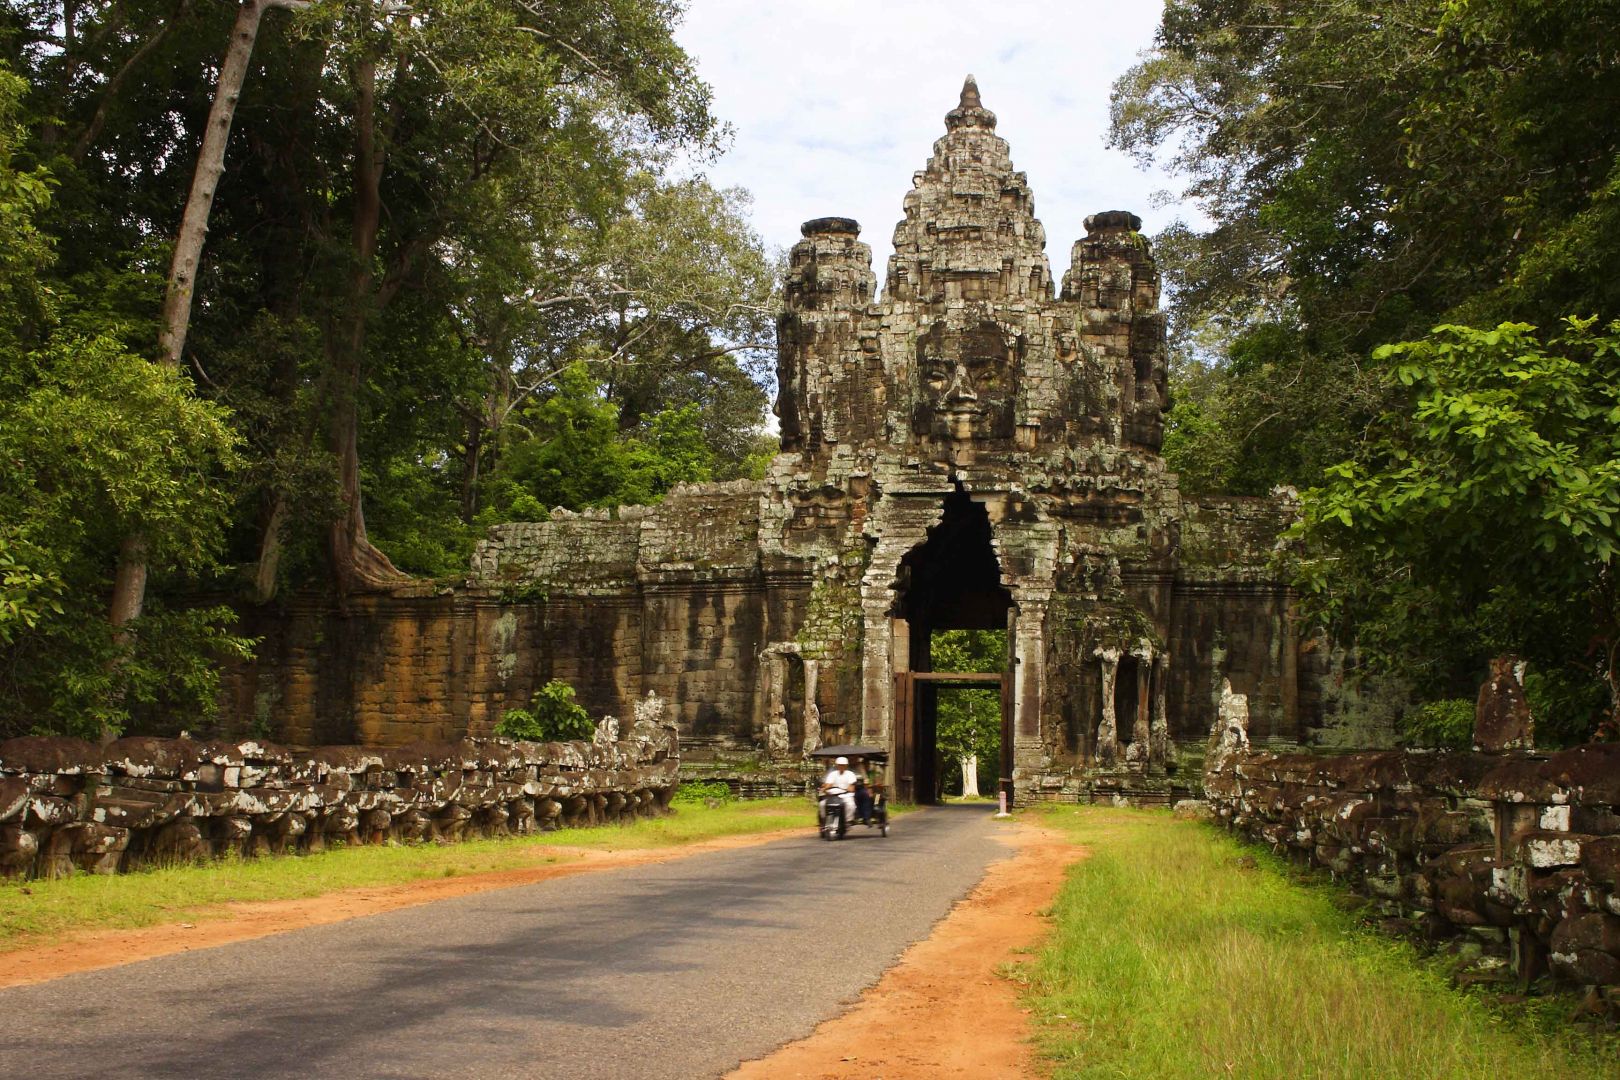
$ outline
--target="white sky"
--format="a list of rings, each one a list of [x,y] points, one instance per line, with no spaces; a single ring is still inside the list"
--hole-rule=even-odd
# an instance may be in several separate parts
[[[956,105],[964,75],[976,75],[984,105],[998,115],[997,133],[1009,141],[1015,167],[1028,174],[1055,275],[1061,275],[1088,213],[1118,209],[1136,212],[1150,235],[1180,216],[1197,218],[1176,205],[1153,208],[1152,193],[1176,186],[1162,174],[1141,172],[1125,154],[1106,147],[1109,87],[1151,44],[1163,5],[1157,0],[829,0],[692,0],[677,37],[715,91],[715,113],[736,128],[732,149],[706,171],[718,185],[746,187],[754,196],[753,224],[769,246],[786,248],[799,239],[798,225],[809,218],[831,215],[855,217],[872,249],[880,288],[893,235],[913,173],[925,166],[934,140],[944,134],[944,114]]]

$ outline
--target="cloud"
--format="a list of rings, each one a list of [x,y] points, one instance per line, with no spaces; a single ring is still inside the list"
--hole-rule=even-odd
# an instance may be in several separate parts
[[[1048,256],[1057,275],[1067,267],[1071,243],[1083,236],[1083,217],[1102,210],[1127,209],[1142,215],[1149,233],[1193,212],[1175,203],[1155,208],[1151,195],[1174,185],[1164,174],[1141,172],[1124,153],[1106,148],[1110,86],[1152,43],[1160,12],[1159,3],[1031,0],[693,0],[677,36],[715,91],[715,112],[735,127],[734,147],[707,171],[717,183],[744,186],[754,194],[753,221],[768,245],[787,247],[797,240],[799,223],[814,216],[855,216],[873,250],[880,282],[912,173],[924,166],[967,73],[977,76],[985,105],[998,114],[998,133],[1009,141],[1015,167],[1027,172],[1049,240]]]

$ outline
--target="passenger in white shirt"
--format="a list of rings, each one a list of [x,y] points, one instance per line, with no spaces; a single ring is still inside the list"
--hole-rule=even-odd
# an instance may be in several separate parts
[[[822,782],[821,789],[824,793],[835,788],[844,803],[845,821],[846,825],[853,824],[856,819],[856,801],[854,792],[859,775],[851,770],[848,758],[840,756],[835,761],[834,768],[827,773]]]

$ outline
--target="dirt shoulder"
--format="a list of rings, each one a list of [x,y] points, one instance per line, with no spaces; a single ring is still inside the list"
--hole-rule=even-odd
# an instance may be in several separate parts
[[[1017,984],[1001,976],[997,970],[1040,942],[1051,928],[1046,912],[1062,883],[1067,867],[1087,854],[1055,832],[1020,823],[1006,839],[1017,849],[1013,857],[993,865],[983,882],[941,921],[928,938],[914,945],[848,1012],[819,1026],[812,1035],[738,1068],[729,1080],[777,1080],[781,1078],[919,1080],[990,1075],[1035,1075],[1037,1070],[1029,1041],[1028,1013],[1019,1006]]]
[[[225,904],[202,911],[202,921],[169,923],[135,929],[79,932],[43,944],[0,953],[0,988],[44,982],[68,974],[113,966],[183,951],[213,947],[308,927],[352,919],[484,891],[520,886],[574,875],[670,861],[704,853],[749,847],[806,834],[806,828],[797,827],[769,832],[724,837],[677,847],[607,851],[559,846],[536,848],[536,859],[545,858],[544,865],[446,878],[428,878],[401,884],[341,890],[310,898]]]

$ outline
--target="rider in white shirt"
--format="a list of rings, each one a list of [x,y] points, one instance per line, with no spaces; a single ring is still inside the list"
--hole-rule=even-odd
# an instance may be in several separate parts
[[[852,824],[856,819],[856,809],[855,786],[860,777],[850,767],[849,758],[840,756],[835,761],[833,769],[828,772],[822,781],[821,790],[825,792],[836,789],[842,800],[844,807],[846,824]]]

